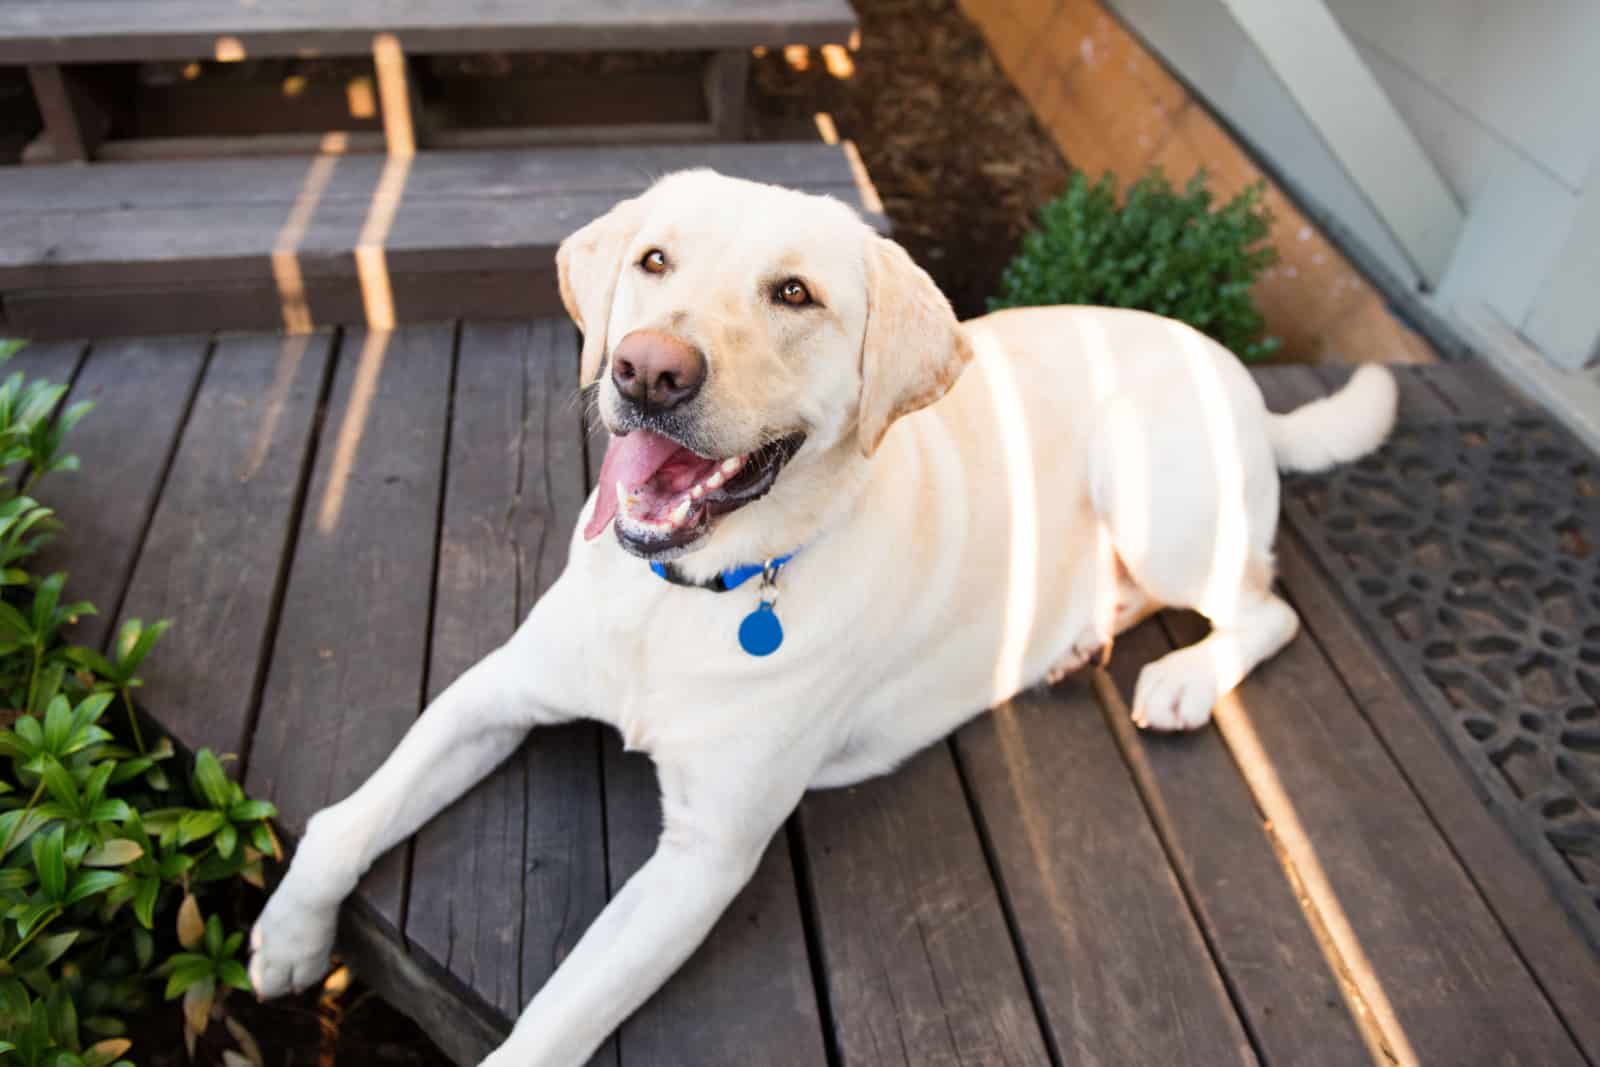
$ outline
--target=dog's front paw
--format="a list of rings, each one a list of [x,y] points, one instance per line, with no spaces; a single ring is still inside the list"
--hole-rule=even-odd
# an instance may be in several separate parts
[[[1207,723],[1219,696],[1216,671],[1207,650],[1196,646],[1173,652],[1143,668],[1137,681],[1131,715],[1135,724],[1142,728],[1166,732],[1198,729]]]
[[[252,931],[249,976],[258,997],[265,999],[303,990],[327,974],[337,922],[337,908],[308,904],[280,889],[269,900]]]

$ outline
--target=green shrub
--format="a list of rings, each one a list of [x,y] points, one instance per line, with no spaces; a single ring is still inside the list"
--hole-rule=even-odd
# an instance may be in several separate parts
[[[141,665],[168,624],[129,620],[119,629],[110,655],[66,642],[65,632],[94,606],[64,601],[65,574],[34,575],[26,564],[59,527],[50,509],[31,495],[46,474],[77,469],[77,458],[62,452],[63,437],[89,409],[81,403],[55,414],[66,388],[13,375],[0,384],[0,710],[0,784],[0,1067],[104,1067],[128,1064],[125,1019],[180,996],[190,1043],[220,1009],[227,990],[251,988],[240,954],[243,932],[228,932],[219,913],[203,916],[200,901],[234,879],[262,885],[264,859],[281,854],[270,824],[272,805],[248,799],[210,751],[200,751],[186,774],[174,774],[175,750],[169,738],[145,739],[132,699]],[[0,362],[14,351],[0,344]]]
[[[1041,209],[1039,227],[1024,237],[1021,250],[1002,274],[1000,295],[990,301],[990,309],[1051,304],[1091,304],[1143,309],[1187,322],[1225,345],[1247,362],[1263,359],[1279,347],[1278,339],[1262,337],[1263,320],[1249,296],[1252,283],[1277,257],[1265,242],[1271,219],[1260,203],[1265,184],[1258,183],[1214,211],[1204,172],[1197,173],[1179,194],[1158,170],[1128,186],[1124,204],[1119,208],[1113,178],[1108,173],[1092,186],[1081,172],[1073,174],[1065,191]]]

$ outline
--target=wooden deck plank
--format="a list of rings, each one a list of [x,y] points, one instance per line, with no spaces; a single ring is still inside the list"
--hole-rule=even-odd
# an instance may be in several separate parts
[[[3,294],[10,329],[19,335],[42,339],[116,334],[120,336],[171,334],[195,323],[197,300],[204,303],[204,320],[238,331],[302,330],[337,323],[361,322],[366,318],[369,295],[358,276],[308,279],[295,300],[287,302],[276,281],[205,284],[186,282],[163,286],[123,286],[10,291]],[[406,324],[442,321],[462,316],[490,319],[515,319],[562,313],[553,260],[540,269],[443,271],[419,274],[390,273],[387,280],[395,321]]]
[[[685,167],[708,166],[730,176],[762,180],[780,180],[797,187],[854,185],[847,157],[836,148],[816,143],[764,143],[580,147],[419,153],[406,169],[405,194],[418,200],[477,199],[521,201],[558,193],[609,193],[619,197],[641,190],[659,176]],[[288,205],[313,196],[317,205],[338,202],[369,203],[389,163],[381,155],[328,155],[311,158],[299,157],[106,164],[89,167],[31,167],[6,170],[0,178],[0,216],[70,215],[87,211],[134,212],[156,209]]]
[[[1430,365],[1417,368],[1416,373],[1443,398],[1445,402],[1455,413],[1463,416],[1488,418],[1514,415],[1534,407],[1530,399],[1479,360],[1474,359],[1445,364]]]
[[[804,1067],[828,1063],[787,836],[781,829],[767,848],[753,878],[729,906],[700,947],[655,996],[623,1024],[617,1035],[619,1061],[626,1067],[662,1064],[759,1063],[779,1062]],[[606,816],[613,895],[653,853],[662,824],[656,777],[651,763],[643,754],[623,754],[618,737],[609,731],[605,739]]]
[[[465,323],[456,372],[428,678],[429,699],[508,637],[565,564],[568,535],[585,498],[580,416],[575,405],[577,362],[576,334],[566,322]],[[513,1019],[605,903],[605,868],[598,732],[591,724],[539,730],[514,757],[419,832],[414,848],[406,936],[411,945],[504,1020]]]
[[[1249,1064],[1255,1057],[1172,868],[1085,678],[1048,690],[1032,690],[961,730],[957,743],[1045,1015],[1064,1063]]]
[[[209,0],[164,0],[158,5],[132,5],[116,0],[11,0],[0,8],[0,63],[232,58],[306,55],[359,55],[371,52],[375,35],[392,33],[407,52],[650,50],[741,48],[762,45],[843,43],[857,25],[846,0],[699,0],[662,3],[658,0],[490,0],[438,5],[361,0],[330,4],[322,0],[279,0],[271,4],[217,4]]]
[[[1303,911],[1267,833],[1261,815],[1218,730],[1210,729],[1179,737],[1137,730],[1127,713],[1140,669],[1171,650],[1171,643],[1153,618],[1117,639],[1108,677],[1120,695],[1120,704],[1102,708],[1132,772],[1256,1048],[1265,1063],[1279,1065],[1339,1067],[1366,1059],[1369,1048],[1335,973]]]
[[[194,280],[210,283],[274,280],[274,245],[289,226],[289,206],[256,205],[233,208],[163,208],[137,212],[90,212],[74,215],[0,218],[0,287],[21,289],[72,286],[164,285]],[[545,268],[561,240],[617,203],[618,193],[554,194],[529,204],[487,200],[428,201],[419,207],[402,196],[392,225],[382,242],[389,270],[401,273]],[[303,279],[355,274],[354,250],[376,209],[369,204],[334,202],[320,207],[295,248],[294,261]],[[843,187],[815,187],[812,191],[844,194]]]
[[[302,520],[254,739],[246,761],[248,790],[279,805],[281,826],[298,836],[312,813],[352,792],[387,757],[419,712],[427,653],[430,589],[443,462],[454,339],[452,326],[405,328],[388,334],[351,329],[342,344],[324,428]],[[398,848],[374,865],[356,895],[397,932],[401,926],[406,848]]]
[[[161,724],[190,747],[240,755],[245,748],[266,653],[313,436],[314,418],[331,354],[332,334],[327,332],[297,337],[248,336],[219,339],[202,381],[125,598],[122,618],[174,619],[176,624],[147,663],[142,702],[159,710]]]
[[[1400,764],[1408,781],[1559,1015],[1591,1061],[1600,1062],[1600,1016],[1593,1009],[1600,1001],[1600,956],[1582,949],[1582,933],[1571,924],[1543,877],[1480,797],[1479,788],[1431,723],[1417,713],[1413,694],[1328,587],[1326,579],[1296,536],[1280,539],[1278,569],[1306,632],[1336,665],[1358,707],[1393,758]]]
[[[1504,1063],[1579,1064],[1585,1062],[1398,768],[1352,701],[1339,672],[1312,641],[1297,640],[1255,672],[1217,707],[1218,724],[1299,874],[1392,1049],[1403,1063],[1479,1063],[1487,1050]],[[1175,643],[1189,645],[1205,635],[1205,622],[1192,614],[1166,619]]]
[[[939,1064],[1045,1064],[1050,1060],[996,889],[948,745],[938,744],[918,755],[890,775],[847,788],[810,793],[801,804],[800,818],[837,1042],[844,1067]]]
[[[93,347],[78,373],[66,403],[93,401],[97,406],[69,436],[70,450],[81,457],[81,471],[53,476],[47,500],[65,526],[63,535],[40,554],[39,573],[69,565],[69,596],[93,602],[101,614],[82,618],[71,634],[75,642],[98,648],[107,641],[149,521],[210,346],[204,336],[137,341],[112,341]]]
[[[1335,664],[1361,711],[1407,779],[1574,1040],[1592,1062],[1600,1062],[1600,1017],[1591,1008],[1600,1001],[1600,956],[1574,948],[1584,937],[1571,923],[1549,885],[1481,795],[1481,789],[1435,726],[1416,712],[1416,696],[1337,595],[1331,595],[1327,575],[1311,557],[1292,516],[1285,523],[1293,532],[1279,540],[1279,573],[1305,629]],[[1402,403],[1411,419],[1434,419],[1455,416],[1497,418],[1526,409],[1527,400],[1475,362],[1413,368],[1401,375]],[[1317,373],[1325,387],[1336,387],[1345,377],[1336,367]]]

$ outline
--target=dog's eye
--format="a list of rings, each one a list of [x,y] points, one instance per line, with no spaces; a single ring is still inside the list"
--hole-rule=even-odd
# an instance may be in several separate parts
[[[791,278],[779,284],[774,291],[774,298],[791,307],[804,307],[814,303],[813,299],[807,287],[799,279]]]
[[[639,266],[648,273],[661,275],[667,268],[667,259],[663,251],[653,247],[645,253],[639,262]]]

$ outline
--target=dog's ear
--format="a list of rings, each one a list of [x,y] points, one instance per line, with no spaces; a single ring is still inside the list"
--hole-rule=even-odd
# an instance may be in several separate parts
[[[583,333],[580,367],[580,384],[588,385],[598,376],[606,346],[606,332],[623,253],[637,231],[643,217],[642,196],[618,203],[608,212],[567,237],[558,248],[556,258],[560,295],[566,311]]]
[[[893,421],[934,402],[950,389],[973,354],[949,303],[933,281],[896,242],[875,235],[870,237],[867,255],[868,311],[861,356],[861,386],[858,409],[858,436],[863,455],[872,456]]]

